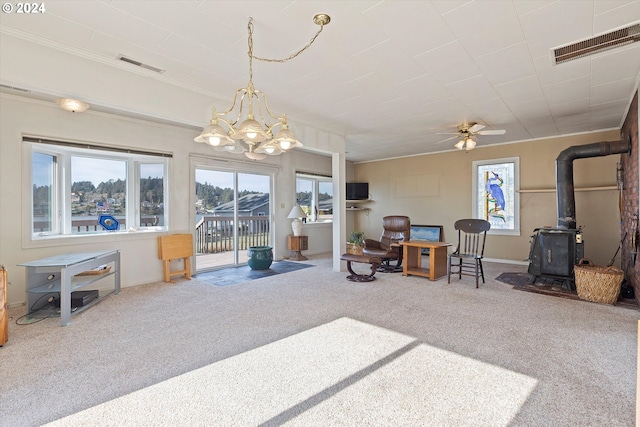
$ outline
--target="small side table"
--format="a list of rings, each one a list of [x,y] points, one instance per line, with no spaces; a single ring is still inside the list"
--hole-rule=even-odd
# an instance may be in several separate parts
[[[308,236],[302,236],[304,235],[297,236],[289,235],[287,239],[287,246],[290,253],[289,259],[291,260],[298,261],[307,260],[308,258],[302,255],[301,252],[303,250],[308,250]]]

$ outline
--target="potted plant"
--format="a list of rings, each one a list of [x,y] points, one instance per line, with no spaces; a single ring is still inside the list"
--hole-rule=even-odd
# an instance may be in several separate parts
[[[350,235],[348,239],[347,246],[347,252],[351,254],[362,255],[363,253],[362,248],[364,244],[365,237],[364,232],[358,231],[353,231]]]

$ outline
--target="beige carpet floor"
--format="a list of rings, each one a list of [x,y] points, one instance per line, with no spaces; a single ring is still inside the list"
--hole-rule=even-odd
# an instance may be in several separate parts
[[[344,280],[347,273],[331,271],[329,257],[311,257],[315,267],[223,287],[197,280],[181,280],[175,285],[160,282],[131,287],[72,317],[71,326],[61,327],[55,318],[23,326],[10,323],[9,342],[0,349],[0,426],[34,426],[47,424],[61,426],[185,425],[218,426],[296,425],[465,426],[632,426],[635,420],[637,310],[517,291],[493,278],[505,271],[526,270],[524,266],[484,263],[487,283],[476,289],[472,279],[430,282],[424,278],[378,273],[373,283],[354,283]],[[13,321],[24,313],[12,308]]]

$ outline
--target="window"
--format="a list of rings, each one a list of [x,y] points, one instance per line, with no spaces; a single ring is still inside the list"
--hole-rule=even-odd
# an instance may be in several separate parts
[[[167,178],[168,170],[168,155],[156,153],[137,152],[82,144],[37,139],[25,137],[24,139],[30,160],[31,226],[31,235],[34,240],[63,236],[72,236],[150,230],[166,230],[167,218],[166,202],[168,198]],[[117,230],[107,231],[99,224],[100,215],[109,215],[119,222]]]
[[[488,233],[492,234],[515,235],[520,235],[519,220],[520,216],[519,195],[519,157],[477,161],[472,162],[473,172],[473,218],[485,219],[491,223],[491,228]]]
[[[307,221],[316,222],[320,222],[331,221],[333,216],[333,185],[331,177],[300,173],[296,173],[296,202],[304,210],[307,215]]]

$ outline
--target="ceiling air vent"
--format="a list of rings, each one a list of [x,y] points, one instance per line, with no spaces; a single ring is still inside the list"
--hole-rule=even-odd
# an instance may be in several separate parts
[[[635,24],[588,39],[568,45],[553,49],[554,57],[556,65],[565,62],[594,54],[610,49],[640,41],[640,22]]]
[[[165,70],[160,68],[149,65],[127,57],[123,55],[119,55],[118,54],[117,59],[124,62],[140,67],[162,74]]]
[[[4,84],[0,84],[0,88],[14,90],[12,91],[17,91],[21,92],[30,93],[31,91],[27,89],[17,87]]]

